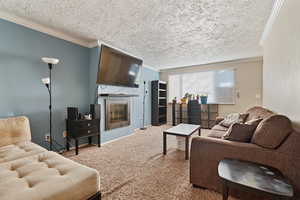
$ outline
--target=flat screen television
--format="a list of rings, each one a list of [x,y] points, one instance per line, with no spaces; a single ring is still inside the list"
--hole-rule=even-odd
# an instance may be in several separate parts
[[[142,65],[143,61],[112,48],[101,44],[100,60],[99,60],[97,80],[97,84],[112,85],[130,87],[139,87],[140,69]]]

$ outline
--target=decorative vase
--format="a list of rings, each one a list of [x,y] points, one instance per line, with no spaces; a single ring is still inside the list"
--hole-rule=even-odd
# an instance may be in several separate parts
[[[206,96],[201,96],[200,99],[201,100],[201,104],[207,104],[207,101],[208,97]]]

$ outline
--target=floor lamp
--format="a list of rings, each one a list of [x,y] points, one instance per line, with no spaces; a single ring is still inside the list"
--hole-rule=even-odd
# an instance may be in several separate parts
[[[53,66],[59,63],[59,59],[54,58],[50,58],[45,57],[41,58],[43,62],[48,64],[49,72],[49,77],[45,78],[42,79],[43,84],[47,87],[49,94],[49,100],[50,98],[49,105],[49,114],[50,118],[49,118],[50,136],[50,150],[52,150],[52,140],[53,142],[52,135],[52,78],[51,73]]]
[[[143,122],[142,126],[143,125],[140,129],[141,130],[146,130],[147,128],[145,126],[145,103],[146,89],[146,81],[144,81],[144,85],[143,98],[143,120],[142,124]]]

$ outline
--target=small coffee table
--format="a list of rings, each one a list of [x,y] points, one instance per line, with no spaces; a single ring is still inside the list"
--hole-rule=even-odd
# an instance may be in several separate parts
[[[223,185],[223,200],[227,200],[229,187],[240,189],[245,191],[263,195],[264,196],[275,200],[280,199],[288,200],[293,198],[293,188],[287,179],[283,176],[281,172],[274,168],[250,162],[230,159],[225,159],[220,162],[218,168],[218,174],[222,181]]]
[[[199,137],[201,134],[201,129],[200,125],[184,124],[179,124],[176,126],[171,128],[164,131],[163,134],[163,154],[166,155],[167,151],[167,135],[173,135],[178,136],[185,137],[185,159],[188,160],[189,158],[189,139],[191,135],[197,131],[198,131]]]

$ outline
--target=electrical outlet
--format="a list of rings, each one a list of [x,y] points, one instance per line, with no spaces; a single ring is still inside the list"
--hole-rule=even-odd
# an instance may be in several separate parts
[[[45,135],[45,140],[46,142],[50,142],[50,134],[48,133],[46,134]]]

